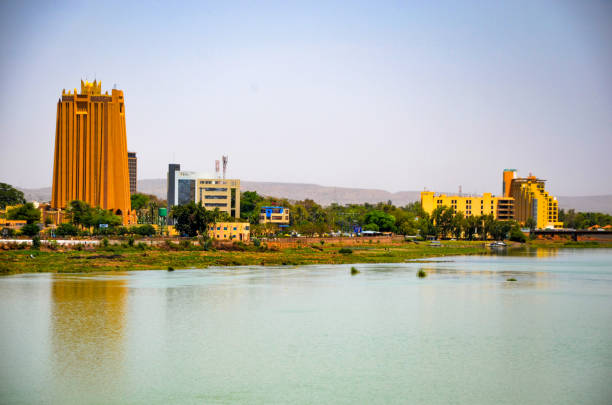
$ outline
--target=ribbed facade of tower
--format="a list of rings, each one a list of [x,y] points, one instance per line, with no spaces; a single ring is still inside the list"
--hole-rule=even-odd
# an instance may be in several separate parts
[[[128,165],[124,98],[122,91],[113,89],[111,95],[101,93],[101,84],[95,81],[91,83],[81,81],[81,92],[77,94],[77,89],[72,93],[63,91],[57,106],[54,164],[52,198],[51,207],[58,209],[66,208],[71,200],[83,200],[91,205],[111,210],[122,217],[124,225],[132,222],[131,214],[130,189]]]

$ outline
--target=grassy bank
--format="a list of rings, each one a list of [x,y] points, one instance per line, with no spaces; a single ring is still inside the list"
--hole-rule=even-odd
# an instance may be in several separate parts
[[[85,272],[166,269],[170,266],[175,269],[202,268],[213,266],[261,265],[268,266],[287,265],[371,263],[386,263],[403,262],[410,259],[456,255],[480,254],[486,252],[482,242],[445,242],[442,247],[432,247],[426,242],[415,244],[362,246],[342,249],[338,246],[320,246],[270,251],[223,251],[144,249],[136,247],[107,247],[81,251],[73,250],[66,251],[22,250],[0,251],[0,274],[9,274],[34,272],[81,273]]]

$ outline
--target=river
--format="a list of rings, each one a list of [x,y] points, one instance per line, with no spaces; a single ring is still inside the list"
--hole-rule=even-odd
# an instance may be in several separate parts
[[[0,277],[0,403],[5,404],[215,404],[238,403],[261,404],[285,403],[290,404],[612,404],[612,249],[539,249],[498,255],[453,257],[401,264],[355,265],[361,272],[351,277],[348,265],[326,265],[295,267],[232,267],[173,271],[143,271],[96,274],[29,274]],[[420,268],[427,272],[427,278],[415,277]]]

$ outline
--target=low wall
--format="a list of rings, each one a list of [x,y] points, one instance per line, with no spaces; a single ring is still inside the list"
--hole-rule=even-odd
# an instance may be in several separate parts
[[[354,237],[337,237],[315,238],[309,237],[262,239],[262,243],[266,243],[269,247],[284,248],[296,248],[309,246],[314,244],[319,246],[323,240],[324,245],[353,246],[367,244],[399,244],[404,241],[404,237],[395,235],[393,236]]]

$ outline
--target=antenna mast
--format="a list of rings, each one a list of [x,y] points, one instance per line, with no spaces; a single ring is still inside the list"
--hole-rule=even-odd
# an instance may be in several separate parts
[[[229,156],[225,155],[223,157],[222,155],[223,173],[223,179],[226,179],[226,174],[228,161],[228,157]]]

